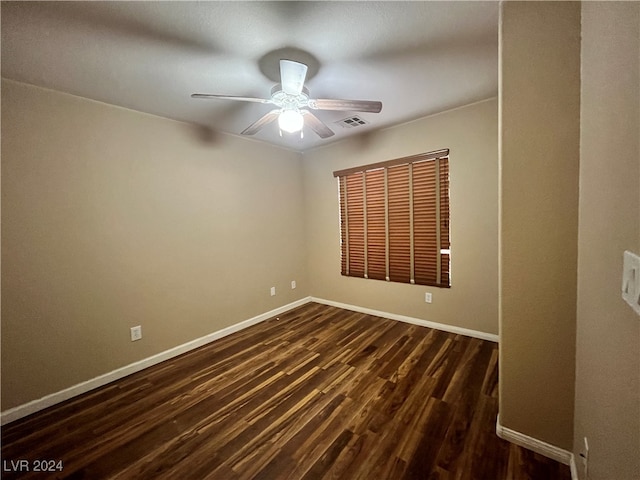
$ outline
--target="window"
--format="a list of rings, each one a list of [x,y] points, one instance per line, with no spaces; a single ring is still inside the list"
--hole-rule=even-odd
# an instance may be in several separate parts
[[[340,214],[341,256],[341,274],[349,276],[442,287],[450,287],[449,185],[448,149],[437,151],[334,172],[334,177],[338,177]]]

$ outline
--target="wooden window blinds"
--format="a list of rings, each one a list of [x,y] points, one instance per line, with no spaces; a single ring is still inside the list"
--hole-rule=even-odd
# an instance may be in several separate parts
[[[334,177],[338,177],[339,193],[341,249],[341,271],[342,275],[450,288],[449,183],[448,149],[436,151],[334,172]]]

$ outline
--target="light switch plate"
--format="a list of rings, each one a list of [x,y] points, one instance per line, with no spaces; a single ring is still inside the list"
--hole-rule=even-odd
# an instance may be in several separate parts
[[[640,316],[640,256],[629,251],[624,251],[622,285],[622,297],[634,310]]]

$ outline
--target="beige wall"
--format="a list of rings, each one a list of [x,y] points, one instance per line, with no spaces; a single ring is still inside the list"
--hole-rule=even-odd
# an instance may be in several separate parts
[[[497,99],[486,101],[421,119],[399,126],[379,131],[374,135],[352,138],[304,154],[304,174],[307,211],[307,235],[311,291],[314,296],[339,302],[493,334],[497,334],[497,231],[498,210],[497,161]],[[452,288],[446,289],[348,277],[340,275],[340,254],[337,183],[331,172],[341,169],[441,149],[450,148]],[[433,304],[426,304],[423,297],[426,291],[433,292]]]
[[[580,4],[576,2],[503,2],[500,38],[501,54],[500,122],[501,130],[500,302],[500,419],[503,426],[568,450],[572,447],[575,349],[580,90]]]
[[[497,334],[497,100],[493,99],[382,131],[373,138],[351,140],[313,151],[302,162],[300,154],[225,135],[215,135],[210,142],[189,125],[11,81],[2,80],[2,411],[82,382],[309,295]],[[333,169],[398,157],[445,147],[451,148],[453,288],[446,290],[340,277],[339,271],[337,199]],[[143,340],[130,343],[129,327],[142,324]],[[433,290],[434,304],[423,303],[425,290]],[[276,286],[278,295],[270,297],[269,287]],[[297,280],[297,290],[290,290],[290,280]]]
[[[640,253],[640,150],[639,146],[640,114],[640,7],[639,3],[585,2],[582,7],[581,139],[577,335],[574,452],[576,456],[582,451],[585,435],[589,442],[589,480],[628,480],[640,478],[640,319],[621,298],[622,258],[624,249]],[[578,469],[582,479],[586,478],[578,460]]]
[[[310,295],[305,262],[304,202],[301,160],[299,154],[220,134],[210,144],[188,125],[10,81],[2,81],[2,411],[38,398]],[[128,328],[142,324],[143,340],[131,343]],[[277,296],[270,297],[269,287],[277,286]],[[297,281],[297,290],[290,289],[291,279]]]

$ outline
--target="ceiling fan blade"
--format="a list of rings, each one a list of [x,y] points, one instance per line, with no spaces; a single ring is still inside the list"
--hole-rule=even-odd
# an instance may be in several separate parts
[[[382,108],[382,103],[379,101],[353,100],[333,99],[316,99],[314,100],[309,100],[309,107],[314,109],[321,110],[353,111],[362,112],[379,113]]]
[[[334,132],[312,113],[307,110],[302,110],[301,113],[303,114],[305,123],[307,125],[316,133],[322,138],[327,138],[333,136]]]
[[[283,91],[288,94],[295,95],[299,95],[302,91],[308,68],[305,64],[289,60],[281,59],[280,64],[281,83]]]
[[[195,93],[190,96],[193,98],[216,99],[231,100],[250,102],[261,103],[265,104],[266,103],[271,103],[271,100],[251,97],[235,96],[223,95],[207,94]]]
[[[260,130],[265,126],[278,118],[280,110],[276,109],[269,112],[241,132],[241,135],[252,135],[256,133]]]

